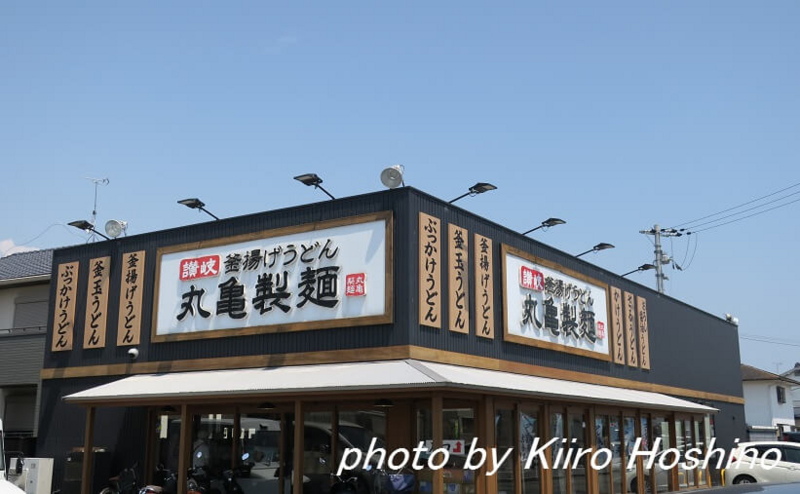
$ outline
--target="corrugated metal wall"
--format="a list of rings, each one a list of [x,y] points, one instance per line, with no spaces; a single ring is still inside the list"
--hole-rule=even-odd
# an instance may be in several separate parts
[[[493,239],[494,268],[495,340],[488,340],[475,335],[474,317],[469,335],[457,334],[446,329],[438,330],[416,325],[410,335],[412,344],[456,352],[472,354],[564,369],[738,396],[742,396],[739,362],[738,329],[725,321],[552,248],[427,195],[416,193],[411,195],[411,211],[418,210],[438,217],[443,221],[442,232],[450,222],[467,229],[472,234],[477,233]],[[503,341],[502,271],[501,243],[507,244],[625,290],[646,298],[648,303],[651,370],[643,370],[590,358]],[[411,271],[418,272],[417,226],[413,223]],[[416,322],[418,302],[416,290],[411,290],[411,311]],[[447,321],[448,304],[443,302],[442,320]],[[442,266],[447,266],[447,249],[443,248]],[[469,294],[474,294],[474,281],[471,277]],[[447,287],[447,276],[443,270],[444,292]],[[474,297],[470,297],[471,311],[474,316]]]
[[[123,253],[139,250],[146,250],[146,274],[150,282],[145,284],[143,295],[143,322],[139,361],[162,361],[229,356],[303,352],[307,351],[373,347],[408,344],[408,332],[394,331],[392,325],[370,326],[269,334],[180,342],[149,344],[157,247],[196,241],[382,211],[394,211],[395,231],[394,265],[396,320],[397,327],[408,327],[409,321],[403,301],[407,299],[408,275],[407,265],[410,252],[407,238],[397,232],[408,231],[407,215],[399,213],[408,201],[406,191],[396,190],[363,196],[213,222],[144,235],[59,250],[54,253],[54,277],[59,263],[81,260],[75,321],[74,349],[70,352],[51,353],[49,334],[44,367],[65,367],[127,362],[127,348],[115,347],[120,278],[121,274],[118,263]],[[112,257],[109,300],[107,344],[105,349],[82,350],[82,322],[85,316],[85,297],[88,275],[88,259],[107,255]],[[52,283],[51,300],[55,300],[56,283]],[[52,325],[52,309],[47,324]]]
[[[407,344],[491,357],[699,390],[740,396],[738,328],[718,318],[606,271],[413,189],[405,188],[180,228],[55,251],[54,271],[59,263],[81,259],[76,316],[75,350],[52,354],[48,338],[44,367],[60,367],[127,362],[127,348],[115,347],[120,270],[112,267],[107,342],[106,349],[85,350],[81,348],[89,258],[111,254],[113,267],[123,253],[143,249],[147,252],[146,272],[150,281],[154,279],[157,247],[387,210],[394,212],[394,273],[395,325],[332,329],[153,344],[149,344],[150,319],[152,314],[153,282],[144,284],[142,340],[139,361],[161,361],[229,356],[376,347]],[[648,302],[652,370],[646,371],[589,358],[502,341],[501,243],[508,244],[646,298]],[[420,327],[417,320],[417,214],[420,210],[442,218],[444,231],[451,222],[469,230],[492,238],[494,247],[496,337],[492,342],[474,335],[474,326],[469,335]],[[443,249],[443,267],[447,264],[447,249]],[[447,304],[443,303],[443,321],[447,316]],[[443,273],[442,280],[446,289],[447,275]],[[470,293],[475,282],[470,279]]]

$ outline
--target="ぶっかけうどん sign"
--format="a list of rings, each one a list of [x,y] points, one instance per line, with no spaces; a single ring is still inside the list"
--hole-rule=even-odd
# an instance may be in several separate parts
[[[158,252],[156,306],[153,318],[153,342],[200,338],[389,323],[392,319],[391,285],[392,221],[391,211],[205,241],[199,244],[161,248]]]

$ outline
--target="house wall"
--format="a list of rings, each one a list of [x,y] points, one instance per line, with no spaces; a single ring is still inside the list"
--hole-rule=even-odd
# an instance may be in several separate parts
[[[747,424],[753,426],[759,426],[794,425],[794,413],[790,390],[787,385],[769,381],[750,381],[742,383],[745,400],[745,416]],[[782,404],[778,403],[776,387],[780,385],[786,389],[786,402]]]
[[[49,284],[45,284],[22,286],[16,286],[0,289],[0,330],[12,328],[14,324],[14,320],[15,304],[19,301],[29,302],[36,301],[44,301],[48,300],[49,294]]]

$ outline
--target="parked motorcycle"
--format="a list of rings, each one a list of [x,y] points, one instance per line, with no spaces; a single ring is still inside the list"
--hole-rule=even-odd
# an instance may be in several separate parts
[[[109,481],[111,485],[104,488],[100,494],[138,494],[136,471],[135,471],[139,464],[134,464],[132,467],[124,469],[116,476],[110,478]]]

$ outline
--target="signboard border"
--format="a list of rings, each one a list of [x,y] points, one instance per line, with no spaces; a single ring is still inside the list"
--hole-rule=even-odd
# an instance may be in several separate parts
[[[393,211],[382,211],[374,213],[345,217],[266,230],[231,236],[168,246],[158,247],[156,254],[155,279],[150,336],[151,343],[157,343],[238,336],[245,336],[268,333],[278,333],[346,327],[387,324],[393,323],[393,286],[394,261],[393,254]],[[315,231],[343,226],[361,224],[385,219],[385,287],[384,314],[378,315],[327,320],[265,325],[249,327],[197,331],[188,333],[157,335],[158,306],[162,255],[173,253],[227,245],[237,243]]]
[[[608,354],[572,347],[567,345],[520,336],[509,333],[507,314],[509,298],[506,288],[507,284],[507,255],[513,255],[533,263],[538,264],[600,287],[606,292],[606,313],[610,315],[609,296],[609,288],[608,284],[586,275],[565,267],[557,263],[539,257],[504,243],[501,243],[502,271],[503,305],[503,337],[504,341],[558,351],[609,362],[612,361],[612,348],[610,344]]]

